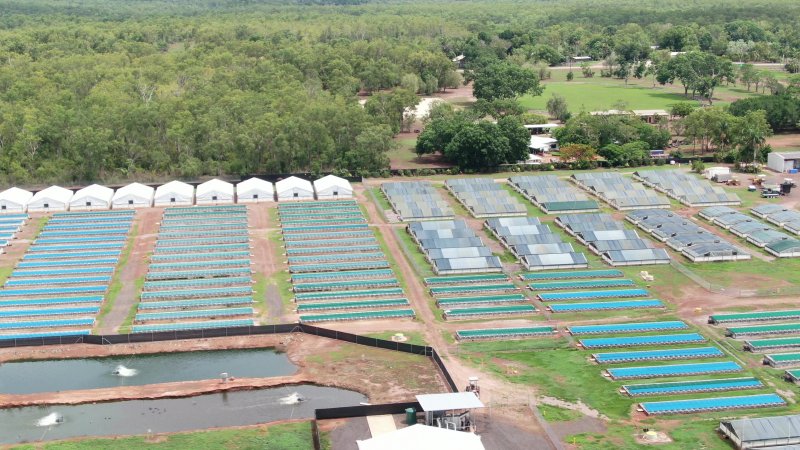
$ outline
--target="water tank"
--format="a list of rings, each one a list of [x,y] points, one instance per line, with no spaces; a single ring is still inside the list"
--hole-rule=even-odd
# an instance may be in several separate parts
[[[416,412],[414,408],[408,408],[405,410],[406,414],[406,424],[410,426],[411,425],[413,425],[417,423],[417,419]]]

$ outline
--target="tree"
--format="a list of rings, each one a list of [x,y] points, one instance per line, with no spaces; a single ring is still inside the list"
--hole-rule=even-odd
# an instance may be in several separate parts
[[[565,61],[565,57],[553,47],[543,44],[534,46],[530,58],[533,62],[538,62],[542,61],[551,66],[557,65]]]
[[[751,88],[751,85],[755,83],[760,77],[759,73],[752,64],[743,64],[739,69],[739,79],[746,87],[749,92]]]
[[[574,78],[574,74],[571,70],[567,73],[566,77],[566,81],[572,81]]]
[[[525,94],[540,95],[544,89],[540,85],[538,76],[532,71],[507,62],[499,62],[483,68],[475,74],[473,89],[475,96],[480,99],[491,100],[503,98],[515,98]]]
[[[800,62],[796,59],[792,59],[787,62],[784,67],[786,71],[792,74],[800,73]]]
[[[560,159],[565,162],[569,162],[586,163],[594,160],[596,153],[595,148],[584,144],[567,144],[559,148]]]
[[[673,116],[682,118],[687,116],[692,113],[695,109],[695,107],[692,103],[688,102],[679,102],[670,106],[670,114]]]
[[[548,99],[546,106],[547,110],[551,117],[554,117],[558,120],[562,121],[566,121],[569,117],[569,113],[567,104],[566,99],[562,96],[558,94],[553,94],[550,99]]]
[[[773,133],[767,121],[765,111],[761,110],[747,112],[739,122],[735,137],[735,141],[739,146],[741,159],[745,161],[759,162],[759,150],[767,140],[765,139]]]
[[[502,98],[489,101],[482,99],[478,100],[473,107],[474,111],[481,116],[490,116],[496,118],[512,115],[520,115],[525,111],[516,99],[510,98]]]
[[[800,121],[800,99],[788,94],[768,96],[761,96],[738,100],[732,103],[729,108],[730,113],[739,117],[744,117],[750,112],[760,110],[765,111],[767,122],[774,131],[784,131],[793,130],[797,128]]]
[[[676,26],[668,29],[664,32],[658,42],[660,47],[663,48],[678,52],[683,51],[688,48],[694,48],[699,46],[697,38],[694,31],[690,28],[685,26]]]
[[[595,71],[591,68],[591,63],[587,62],[583,62],[580,66],[582,74],[584,78],[591,78],[595,75]]]

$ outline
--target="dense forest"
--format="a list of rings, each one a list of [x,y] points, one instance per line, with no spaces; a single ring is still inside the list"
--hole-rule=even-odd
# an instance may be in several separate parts
[[[773,61],[796,69],[800,48],[800,3],[783,0],[748,2],[717,0],[643,2],[631,0],[550,1],[336,0],[5,0],[0,9],[0,182],[21,184],[146,179],[169,175],[185,177],[263,172],[282,173],[302,171],[371,174],[386,170],[393,136],[408,126],[402,112],[417,102],[418,95],[450,89],[472,79],[487,114],[498,118],[517,95],[542,92],[536,80],[517,83],[520,68],[528,78],[536,65],[561,64],[568,56],[586,55],[608,63],[614,77],[636,76],[647,60],[658,61],[669,50],[709,56],[709,68],[726,61]],[[705,78],[686,88],[710,99],[713,88]],[[450,147],[455,155],[479,146],[463,137]],[[499,128],[484,127],[486,132],[518,136],[509,119]],[[459,74],[450,59],[461,54],[468,56],[465,74]],[[662,82],[682,81],[678,66],[665,74]],[[479,136],[478,127],[466,126],[463,133]],[[498,72],[515,80],[491,79]],[[474,165],[484,161],[467,155]]]

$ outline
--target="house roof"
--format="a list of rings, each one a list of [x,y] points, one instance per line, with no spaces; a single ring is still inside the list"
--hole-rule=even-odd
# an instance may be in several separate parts
[[[378,435],[370,439],[356,441],[359,450],[405,450],[409,449],[424,450],[485,450],[480,436],[467,432],[451,430],[419,424],[387,433]]]
[[[10,188],[0,192],[0,200],[3,200],[22,205],[26,204],[34,195],[29,191],[15,187]]]
[[[258,178],[253,177],[243,181],[237,184],[236,187],[237,192],[241,194],[249,191],[258,190],[270,193],[271,195],[274,191],[274,188],[271,182]]]
[[[415,396],[424,411],[443,411],[461,409],[483,408],[484,406],[478,397],[472,392],[458,392],[454,393],[424,394]]]
[[[234,185],[228,182],[223,181],[218,179],[212,179],[198,185],[196,189],[196,195],[201,196],[207,193],[215,192],[219,192],[228,194],[232,196],[234,192]]]
[[[293,176],[289,177],[279,181],[275,184],[275,188],[277,192],[281,192],[294,189],[295,188],[306,190],[313,193],[313,187],[310,181]]]
[[[327,189],[331,187],[339,187],[346,188],[352,190],[350,182],[345,179],[332,175],[328,175],[324,177],[316,180],[313,183],[315,190],[319,191]]]
[[[70,202],[79,202],[86,198],[90,197],[107,201],[111,201],[114,194],[114,190],[110,188],[96,184],[93,184],[76,191]]]
[[[721,422],[721,426],[725,428],[740,439],[742,443],[749,442],[771,440],[779,440],[796,439],[800,438],[800,415],[788,415],[786,416],[768,417],[748,419],[740,419]]]
[[[773,154],[780,156],[784,159],[800,159],[800,152],[773,152]]]
[[[556,139],[548,137],[538,136],[530,136],[530,142],[529,146],[534,147],[538,147],[544,145],[548,145],[553,144],[558,142]]]
[[[167,183],[156,188],[155,192],[155,196],[161,196],[168,193],[173,192],[183,195],[187,196],[191,196],[194,191],[194,187],[186,183],[176,180],[174,180]]]
[[[45,198],[50,198],[63,203],[68,203],[73,195],[73,191],[54,185],[40,191],[33,195],[33,196],[30,200],[30,202]]]
[[[113,200],[129,195],[152,199],[154,195],[155,189],[152,187],[142,184],[134,182],[120,188],[114,193]]]

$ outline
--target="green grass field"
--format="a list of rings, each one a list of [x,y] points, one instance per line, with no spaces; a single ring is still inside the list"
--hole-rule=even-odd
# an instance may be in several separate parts
[[[144,449],[167,450],[202,449],[226,449],[249,450],[263,449],[278,450],[307,450],[313,448],[310,422],[296,422],[275,425],[173,434],[149,438],[142,436],[96,439],[86,439],[39,444],[33,445],[29,444],[11,447],[18,450],[31,450],[35,449],[52,450],[115,450],[122,449],[131,450]]]

